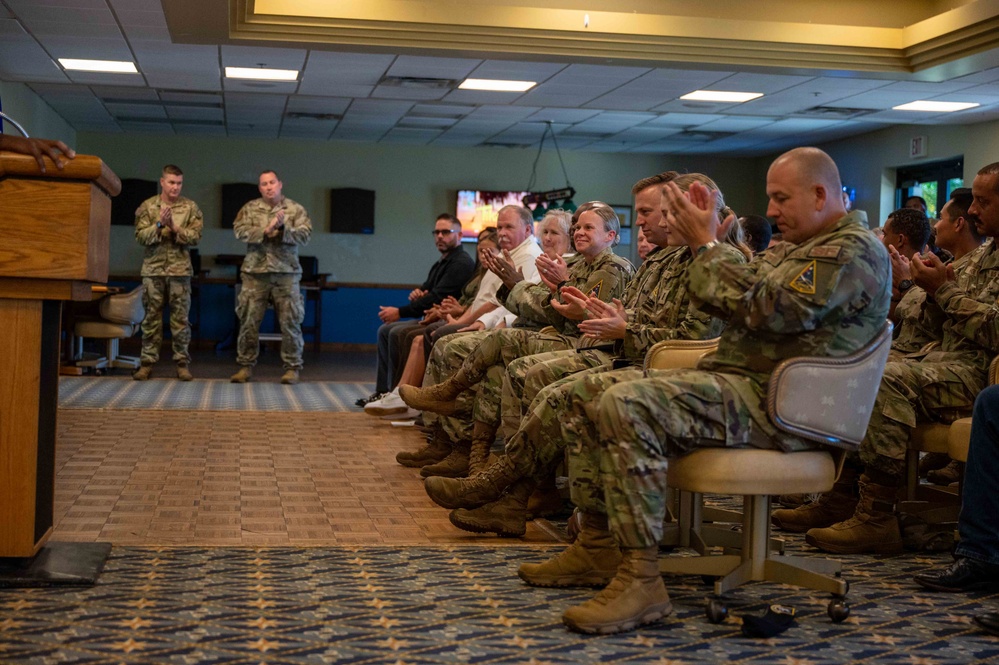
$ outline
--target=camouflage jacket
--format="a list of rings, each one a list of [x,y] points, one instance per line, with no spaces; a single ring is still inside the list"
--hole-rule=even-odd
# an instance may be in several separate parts
[[[704,309],[727,319],[716,354],[700,362],[699,368],[714,372],[739,395],[757,429],[788,451],[811,446],[799,439],[779,433],[766,416],[764,405],[768,379],[776,366],[785,359],[802,356],[845,356],[865,346],[884,325],[889,309],[891,295],[890,262],[884,245],[862,224],[855,212],[839,219],[831,229],[798,245],[783,242],[756,257],[749,265],[735,261],[736,249],[721,243],[694,259],[688,271],[692,299]],[[747,442],[754,438],[750,434],[740,435],[730,432],[727,436]]]
[[[724,326],[724,321],[700,310],[690,302],[686,274],[693,257],[688,247],[657,248],[649,254],[629,284],[622,299],[627,315],[625,338],[616,342],[617,351],[631,360],[642,360],[650,348],[659,341],[669,339],[707,339],[719,336]]]
[[[497,293],[498,298],[505,308],[517,316],[514,327],[522,327],[539,329],[550,325],[549,317],[550,303],[553,294],[543,282],[533,282],[526,280],[516,283],[512,289],[502,286]],[[582,256],[578,254],[564,256],[570,275],[576,269],[575,265],[582,261]]]
[[[896,306],[894,321],[896,325],[895,336],[892,345],[892,357],[896,359],[911,354],[917,354],[928,344],[941,339],[942,321],[933,321],[934,316],[928,313],[924,321],[924,309],[926,298],[925,290],[913,285],[902,297]],[[973,251],[951,263],[956,275],[960,275],[968,264]]]
[[[242,263],[241,272],[261,274],[270,273],[290,273],[300,275],[302,271],[298,257],[298,246],[308,244],[313,227],[306,211],[302,206],[290,199],[285,198],[273,208],[261,198],[246,203],[238,213],[233,226],[235,235],[239,240],[247,243],[247,254]],[[273,238],[264,237],[264,230],[278,211],[285,210],[284,228]]]
[[[566,286],[573,286],[588,295],[609,303],[613,298],[621,298],[628,282],[634,274],[635,268],[627,259],[615,255],[610,247],[600,252],[589,264],[584,260],[578,260],[570,265]],[[577,321],[565,318],[551,306],[551,299],[547,298],[544,304],[544,309],[548,322],[562,335],[579,338],[580,334]],[[580,346],[589,346],[602,344],[599,340],[588,340]]]
[[[927,355],[924,361],[966,365],[971,372],[980,373],[979,381],[983,380],[991,359],[999,353],[999,253],[993,238],[968,255],[968,262],[955,281],[946,283],[938,289],[933,298],[927,298],[920,321],[924,326],[942,328],[943,332],[940,350]]]
[[[161,198],[157,195],[146,200],[137,209],[135,215],[135,236],[138,243],[144,246],[144,258],[140,275],[144,277],[163,276],[191,276],[193,271],[188,248],[198,244],[203,230],[203,214],[195,202],[184,197],[178,197],[177,201],[170,206],[173,221],[178,230],[176,234],[166,227],[157,227],[160,220]]]

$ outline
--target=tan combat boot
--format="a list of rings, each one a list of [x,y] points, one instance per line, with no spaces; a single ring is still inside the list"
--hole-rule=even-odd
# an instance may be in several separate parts
[[[491,449],[496,437],[497,427],[477,420],[473,424],[473,435],[471,445],[469,467],[469,478],[473,477],[485,470],[488,465]]]
[[[438,463],[422,467],[420,473],[422,477],[427,478],[434,476],[442,476],[450,478],[459,478],[466,477],[468,472],[470,444],[467,440],[452,444],[450,453]]]
[[[457,410],[454,401],[461,392],[471,387],[474,383],[468,379],[463,368],[454,375],[448,379],[434,386],[419,388],[414,386],[404,385],[399,386],[399,394],[403,401],[411,408],[422,411],[428,411],[446,416],[451,415]]]
[[[553,473],[547,473],[543,481],[539,483],[529,499],[527,508],[529,520],[540,517],[547,517],[561,513],[565,508],[565,502],[555,483],[555,477]]]
[[[614,579],[592,599],[580,605],[567,609],[563,615],[563,621],[571,630],[592,634],[608,634],[633,630],[639,626],[655,622],[672,612],[672,604],[659,571],[658,560],[658,546],[644,548],[622,548],[622,560]]]
[[[804,533],[810,529],[827,527],[850,518],[854,513],[858,501],[855,490],[855,484],[857,480],[857,470],[852,467],[844,467],[832,490],[823,494],[816,500],[793,509],[779,509],[772,512],[771,520],[773,525],[783,530],[796,533]]]
[[[581,530],[574,543],[549,560],[539,564],[524,563],[519,567],[518,576],[529,585],[547,587],[589,586],[605,586],[616,576],[621,559],[621,552],[608,529],[607,516],[583,512],[581,522]]]
[[[403,451],[396,455],[396,460],[400,465],[413,468],[420,468],[440,462],[450,454],[452,448],[447,436],[441,429],[435,429],[433,436],[424,447],[414,452]]]
[[[923,455],[920,459],[918,465],[918,473],[920,478],[925,478],[932,471],[944,468],[952,461],[947,453],[935,453],[931,452]]]
[[[513,484],[505,495],[497,501],[472,510],[458,509],[451,512],[449,518],[453,525],[463,530],[478,533],[495,533],[504,537],[520,537],[526,533],[527,509],[528,498],[533,491],[535,483],[530,479],[521,479]]]
[[[296,385],[299,381],[299,370],[295,369],[289,369],[285,371],[280,380],[281,384],[291,385]]]
[[[960,481],[962,476],[961,463],[955,460],[950,460],[948,464],[939,469],[931,470],[926,474],[927,480],[934,484],[947,486]]]
[[[230,382],[235,383],[246,383],[252,376],[252,367],[248,366],[242,366],[239,371],[230,377]]]
[[[187,363],[181,363],[177,365],[176,375],[177,373],[177,378],[181,381],[190,381],[194,378],[188,367]]]
[[[149,379],[152,373],[152,365],[142,364],[138,370],[133,373],[132,378],[137,381],[144,381]]]
[[[856,554],[873,552],[879,554],[897,554],[903,551],[903,542],[894,509],[898,491],[898,486],[875,485],[866,475],[862,475],[860,482],[860,497],[855,513],[851,518],[826,528],[813,528],[806,533],[806,543],[825,551],[840,554]]]
[[[427,478],[424,483],[427,494],[433,501],[444,508],[453,509],[462,508],[471,509],[479,507],[499,499],[508,486],[519,478],[520,474],[516,471],[510,459],[504,455],[475,477],[457,478],[432,476]]]

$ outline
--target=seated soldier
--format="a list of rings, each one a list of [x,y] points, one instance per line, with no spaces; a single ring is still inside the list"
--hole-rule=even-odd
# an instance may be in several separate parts
[[[779,431],[768,419],[763,405],[771,372],[782,360],[800,356],[845,356],[867,345],[884,325],[891,295],[887,252],[854,213],[845,213],[838,170],[830,157],[816,148],[797,148],[777,158],[767,173],[768,216],[776,221],[786,240],[745,266],[732,248],[715,242],[719,222],[708,191],[700,185],[691,188],[689,201],[670,183],[670,209],[696,257],[688,270],[692,297],[703,308],[728,320],[716,353],[691,370],[662,370],[606,389],[599,401],[585,398],[593,388],[600,390],[600,374],[577,379],[571,415],[563,421],[563,433],[571,440],[569,465],[573,500],[583,512],[582,529],[576,542],[548,562],[522,565],[518,574],[531,585],[558,586],[608,584],[595,598],[565,612],[562,619],[573,630],[595,633],[618,632],[658,620],[673,610],[657,564],[665,514],[667,459],[703,446],[756,447],[792,451],[810,448],[813,444]]]
[[[548,333],[512,328],[493,331],[468,352],[466,343],[453,350],[451,344],[434,349],[423,389],[403,385],[399,394],[411,408],[437,413],[450,418],[452,431],[461,429],[460,419],[454,417],[455,411],[467,412],[474,398],[474,388],[494,368],[492,377],[487,380],[487,389],[497,390],[505,365],[522,355],[575,347],[579,338],[578,321],[583,318],[583,311],[562,308],[561,291],[565,286],[575,287],[606,301],[619,297],[634,272],[633,264],[613,253],[612,246],[617,242],[620,223],[616,213],[607,204],[599,203],[579,216],[574,235],[574,243],[579,259],[569,266],[560,258],[539,257],[539,271],[542,281],[549,288],[542,309],[556,332]],[[469,454],[475,462],[475,472],[484,468],[495,432],[491,436],[474,430],[470,441],[459,436],[450,438],[455,449],[451,463],[424,470],[425,475],[465,476],[469,471]],[[455,358],[465,357],[459,368],[454,373]],[[456,408],[455,400],[461,394],[463,399]]]
[[[962,506],[959,521],[960,541],[954,550],[955,561],[944,569],[917,574],[914,578],[917,583],[929,589],[946,592],[996,591],[999,587],[999,386],[991,386],[981,392],[975,402],[965,478],[962,490]],[[973,617],[978,626],[995,635],[999,635],[999,613],[991,611]]]
[[[635,378],[634,373],[610,372],[616,359],[640,366],[649,347],[663,339],[702,339],[719,336],[723,322],[697,309],[689,299],[686,271],[693,258],[684,238],[673,228],[673,218],[661,211],[659,201],[652,207],[665,182],[673,182],[684,192],[696,181],[716,192],[717,186],[702,174],[671,176],[640,181],[636,201],[637,218],[656,242],[669,246],[654,253],[638,272],[626,295],[628,319],[618,317],[616,308],[590,299],[580,303],[594,310],[601,306],[608,307],[608,319],[582,321],[579,328],[593,330],[593,337],[616,340],[612,350],[590,349],[585,351],[527,356],[509,365],[508,375],[517,367],[538,358],[539,362],[528,371],[528,389],[535,395],[521,424],[507,440],[504,455],[480,475],[467,479],[428,478],[425,484],[428,495],[442,507],[457,508],[450,517],[452,523],[465,530],[497,533],[508,536],[524,534],[529,511],[528,498],[537,483],[546,478],[563,458],[568,439],[563,438],[560,423],[567,414],[572,382],[580,372],[601,372],[607,386],[625,378]],[[747,259],[751,251],[736,240],[736,245]],[[732,224],[731,229],[741,238],[741,227]],[[725,210],[723,198],[718,196],[719,209]],[[546,385],[532,386],[549,378]],[[514,407],[519,417],[520,405]],[[477,411],[476,418],[485,417]]]
[[[904,484],[907,444],[916,422],[938,418],[942,414],[971,409],[977,395],[985,385],[988,365],[999,350],[999,319],[995,305],[999,294],[999,257],[994,238],[999,235],[999,162],[983,168],[975,178],[972,189],[974,199],[968,212],[978,217],[978,232],[993,239],[970,253],[960,274],[930,253],[923,257],[915,253],[911,260],[912,279],[926,294],[919,323],[925,330],[942,330],[940,345],[919,358],[910,356],[887,363],[867,433],[859,451],[865,474],[859,479],[859,499],[850,499],[839,490],[836,496],[826,497],[824,510],[810,504],[791,511],[775,511],[774,521],[798,531],[806,531],[806,543],[833,553],[898,552],[903,549],[902,536],[894,510],[899,490]]]

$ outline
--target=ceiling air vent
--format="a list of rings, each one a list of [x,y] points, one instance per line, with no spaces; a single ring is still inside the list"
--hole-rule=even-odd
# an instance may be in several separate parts
[[[848,119],[872,113],[873,109],[867,109],[840,107],[818,106],[797,112],[793,115],[837,119]]]
[[[449,79],[422,77],[413,77],[385,76],[379,81],[378,85],[393,87],[413,89],[428,89],[432,90],[447,89],[455,89],[460,81]]]
[[[322,113],[298,111],[290,111],[285,113],[285,117],[293,119],[306,119],[320,121],[335,121],[340,120],[343,116],[332,113]]]

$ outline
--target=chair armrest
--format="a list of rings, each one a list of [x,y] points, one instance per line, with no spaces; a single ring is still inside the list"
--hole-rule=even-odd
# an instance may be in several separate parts
[[[688,340],[684,339],[668,340],[663,340],[653,345],[646,354],[643,369],[670,369],[693,368],[701,358],[715,351],[718,345],[718,337],[705,340]]]
[[[839,448],[855,449],[864,438],[891,345],[892,324],[888,321],[872,341],[855,353],[844,357],[799,357],[784,361],[774,370],[768,385],[767,410],[772,422],[781,430],[796,436]]]
[[[127,293],[107,296],[101,301],[99,309],[101,317],[111,322],[121,324],[136,324],[143,320],[145,314],[143,302],[144,287],[140,286]]]

